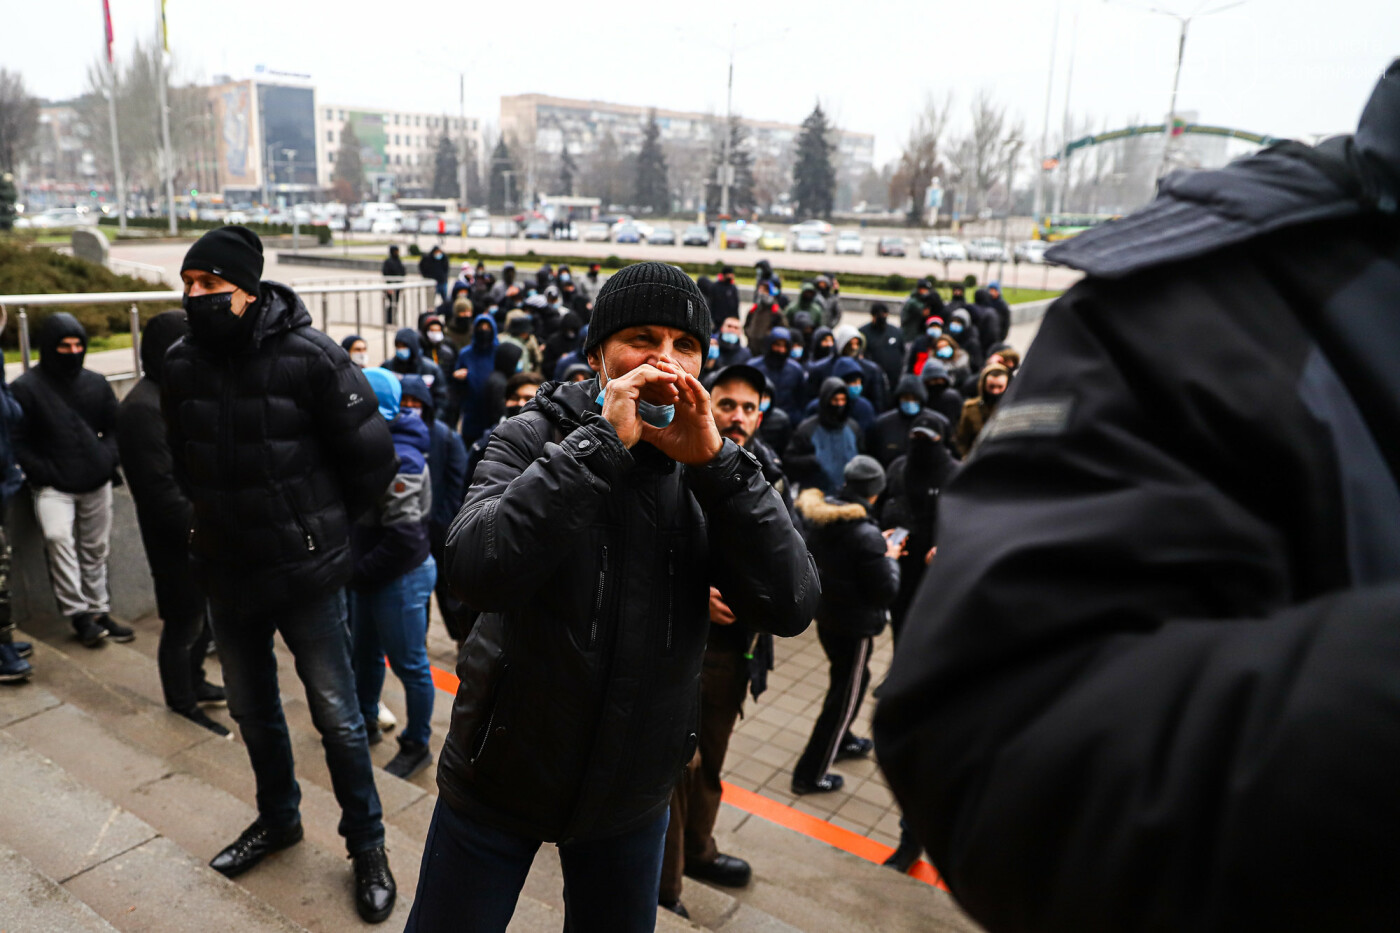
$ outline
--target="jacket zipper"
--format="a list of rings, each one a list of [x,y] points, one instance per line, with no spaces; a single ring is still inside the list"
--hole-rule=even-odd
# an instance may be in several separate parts
[[[485,729],[482,732],[482,736],[470,761],[474,765],[480,758],[490,737],[494,721],[494,716],[499,705],[501,685],[508,670],[509,664],[503,664],[500,675],[493,691],[491,707]]]
[[[675,581],[674,549],[669,549],[668,554],[668,577],[667,600],[666,631],[665,647],[668,654],[672,648],[673,636],[673,616]]]
[[[595,598],[595,607],[590,632],[589,645],[590,649],[596,646],[597,638],[607,574],[608,549],[605,544],[601,550],[601,562]]]
[[[284,500],[288,506],[304,540],[308,552],[313,554],[316,550],[316,545],[308,527],[290,494],[283,488],[282,493]]]

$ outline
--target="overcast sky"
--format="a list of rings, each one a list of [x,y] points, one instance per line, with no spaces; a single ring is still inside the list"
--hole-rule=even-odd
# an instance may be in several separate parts
[[[1113,129],[1134,118],[1160,121],[1168,106],[1178,33],[1176,20],[1140,11],[1154,5],[1185,15],[1223,5],[1225,0],[895,0],[779,0],[709,5],[613,0],[609,3],[468,3],[452,0],[310,2],[306,0],[168,0],[171,49],[186,77],[251,76],[255,67],[310,74],[322,102],[458,112],[458,73],[467,75],[467,112],[496,123],[501,95],[534,92],[723,114],[727,57],[732,33],[735,47],[734,111],[755,118],[800,122],[818,98],[844,128],[875,133],[877,163],[895,158],[913,114],[927,95],[953,92],[959,117],[980,87],[1006,103],[1035,142],[1041,134],[1052,37],[1059,22],[1051,123],[1058,128],[1063,114],[1067,67],[1074,51],[1070,111]],[[1350,130],[1381,70],[1400,50],[1400,3],[1395,0],[1251,0],[1193,22],[1188,39],[1177,110],[1198,112],[1202,122],[1301,139]],[[103,52],[102,0],[46,0],[42,3],[6,3],[2,66],[21,71],[32,93],[57,100],[82,91],[86,66]],[[119,60],[136,37],[154,34],[159,0],[110,0]]]

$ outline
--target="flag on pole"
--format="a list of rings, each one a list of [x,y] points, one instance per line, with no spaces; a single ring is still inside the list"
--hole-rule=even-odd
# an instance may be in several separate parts
[[[166,0],[160,0],[161,20],[161,32],[164,51],[168,54],[169,52],[168,34],[166,10]]]
[[[103,0],[106,45],[107,53],[107,60],[109,65],[113,64],[113,50],[114,40],[110,10],[110,0]]]

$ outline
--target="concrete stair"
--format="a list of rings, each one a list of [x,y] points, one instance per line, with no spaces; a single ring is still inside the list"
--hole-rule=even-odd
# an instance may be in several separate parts
[[[305,840],[231,882],[206,867],[208,859],[256,817],[252,773],[240,741],[223,739],[164,710],[155,660],[160,622],[138,619],[136,642],[86,650],[59,626],[19,636],[36,641],[32,682],[0,691],[0,787],[26,787],[23,807],[0,807],[0,836],[15,852],[0,851],[0,922],[18,897],[38,897],[59,920],[44,929],[144,930],[188,929],[191,916],[201,917],[205,928],[336,931],[365,927],[353,910],[351,871],[336,827],[339,816],[319,740],[287,648],[277,641],[279,672],[301,789]],[[693,922],[660,911],[656,929],[771,932],[977,930],[943,892],[725,805],[716,832],[721,847],[754,863],[755,881],[743,891],[721,890],[687,879],[683,898]],[[428,825],[436,802],[435,767],[404,781],[381,770],[398,748],[391,732],[372,751],[400,903],[382,929],[401,929],[410,910]],[[535,861],[510,928],[513,933],[554,933],[563,927],[562,875],[556,849],[544,845]],[[439,692],[433,718],[433,753],[438,757],[450,714],[450,697]],[[389,675],[383,699],[402,719],[404,707],[400,684]],[[237,731],[225,710],[208,710],[212,716]],[[217,683],[217,662],[206,665]],[[1,930],[30,928],[0,923]]]

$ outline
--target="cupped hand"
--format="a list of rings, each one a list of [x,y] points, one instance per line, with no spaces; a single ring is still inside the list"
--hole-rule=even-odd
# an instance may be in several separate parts
[[[648,387],[653,387],[649,394],[680,396],[675,387],[678,377],[672,373],[644,363],[622,376],[609,380],[604,387],[603,417],[611,424],[625,447],[630,448],[644,438],[643,431],[646,426],[638,414],[637,405],[642,389]]]
[[[642,422],[640,437],[677,462],[687,465],[699,466],[709,463],[721,450],[723,442],[713,418],[709,394],[700,382],[669,357],[662,357],[657,364],[657,370],[673,376],[676,394],[674,419],[667,427],[659,428]]]

